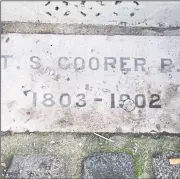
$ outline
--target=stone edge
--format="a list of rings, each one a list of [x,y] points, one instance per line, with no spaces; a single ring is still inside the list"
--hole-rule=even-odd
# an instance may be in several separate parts
[[[151,36],[180,36],[180,27],[170,27],[166,28],[156,27],[142,27],[126,26],[126,24],[120,25],[96,25],[74,24],[60,24],[42,23],[38,22],[34,23],[30,22],[2,22],[1,25],[1,32],[2,34],[11,33],[34,34],[52,34],[73,35],[105,35],[109,36],[114,35],[130,35]]]

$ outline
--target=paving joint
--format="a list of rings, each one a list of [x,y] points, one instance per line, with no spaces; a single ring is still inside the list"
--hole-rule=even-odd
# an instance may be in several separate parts
[[[175,27],[171,27],[171,26],[167,28],[159,27],[143,27],[145,26],[139,27],[130,26],[112,25],[96,25],[88,24],[90,25],[82,24],[60,24],[46,23],[26,22],[2,22],[2,30],[1,30],[3,34],[10,33],[34,34],[53,34],[74,35],[104,35],[108,36],[117,35],[130,35],[151,36],[179,36],[180,34],[180,28],[179,26]]]
[[[176,133],[160,132],[144,133],[115,133],[111,132],[113,133],[103,132],[98,132],[96,133],[107,137],[108,138],[109,138],[116,135],[127,136],[139,137],[144,136],[149,137],[156,138],[164,136],[171,137],[180,137],[180,133]],[[59,135],[63,134],[70,135],[68,134],[73,135],[78,135],[82,136],[91,135],[96,135],[92,132],[39,132],[37,131],[33,132],[28,131],[24,132],[15,132],[15,134],[20,134],[24,135],[37,134],[37,135],[40,134],[41,135],[46,134],[44,135],[49,134],[59,134]],[[11,131],[1,131],[1,136],[11,136]]]

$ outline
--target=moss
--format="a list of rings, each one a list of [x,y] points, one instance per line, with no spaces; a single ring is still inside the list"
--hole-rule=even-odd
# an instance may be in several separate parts
[[[134,159],[135,161],[135,174],[137,178],[141,176],[143,172],[143,163],[138,162],[138,160]]]
[[[133,156],[135,173],[137,179],[146,178],[153,178],[152,169],[152,158],[153,154],[160,152],[167,151],[180,151],[180,138],[175,136],[171,137],[165,136],[160,136],[159,138],[155,138],[151,136],[145,136],[121,135],[106,135],[105,137],[109,138],[114,141],[114,144],[97,136],[90,134],[82,134],[51,133],[32,133],[30,134],[16,134],[13,136],[3,136],[1,140],[2,146],[2,153],[5,159],[9,159],[14,155],[20,154],[23,155],[32,154],[36,154],[40,153],[42,154],[59,155],[63,155],[67,156],[71,161],[69,166],[70,170],[69,174],[75,178],[81,178],[81,164],[84,158],[94,152],[124,152],[129,154]],[[55,140],[54,144],[50,143]],[[34,143],[36,144],[34,147]]]

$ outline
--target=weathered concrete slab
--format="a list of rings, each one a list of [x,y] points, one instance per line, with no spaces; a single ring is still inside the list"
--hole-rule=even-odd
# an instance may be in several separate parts
[[[138,1],[133,2],[119,1],[114,1],[110,2],[104,1],[93,2],[79,1],[74,2],[64,1],[58,2],[54,1],[54,2],[49,1],[43,2],[33,2],[33,3],[26,1],[22,2],[18,1],[14,2],[8,2],[2,1],[2,21],[10,21],[33,22],[53,23],[82,24],[109,24],[125,26],[136,26],[159,27],[165,27],[174,26],[172,27],[180,26],[180,18],[179,14],[180,2],[173,2],[161,1],[157,2],[153,1]]]
[[[180,179],[180,162],[179,164],[171,165],[169,159],[178,158],[180,158],[180,152],[165,152],[160,154],[159,154],[154,157],[153,160],[153,168],[155,179]]]
[[[2,36],[2,102],[2,130],[6,131],[10,129],[14,131],[23,132],[27,130],[32,131],[91,132],[149,132],[151,131],[176,133],[180,133],[180,48],[180,37],[139,36],[82,36],[40,35],[33,35],[7,34]]]
[[[6,179],[23,179],[27,178],[32,179],[37,178],[35,179],[50,178],[66,178],[67,168],[65,159],[61,157],[48,156],[40,155],[30,155],[28,156],[14,156],[10,167],[7,171],[6,175],[5,176]]]
[[[87,158],[84,162],[83,167],[83,179],[103,179],[107,178],[118,179],[135,179],[134,169],[133,158],[129,154],[123,153],[95,153]]]

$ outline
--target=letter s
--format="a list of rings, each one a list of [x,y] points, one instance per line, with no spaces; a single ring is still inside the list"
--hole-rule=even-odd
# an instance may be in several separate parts
[[[32,61],[33,63],[34,64],[29,66],[34,69],[39,69],[41,66],[40,62],[38,62],[42,60],[40,58],[36,56],[32,56],[30,59],[31,63]]]

